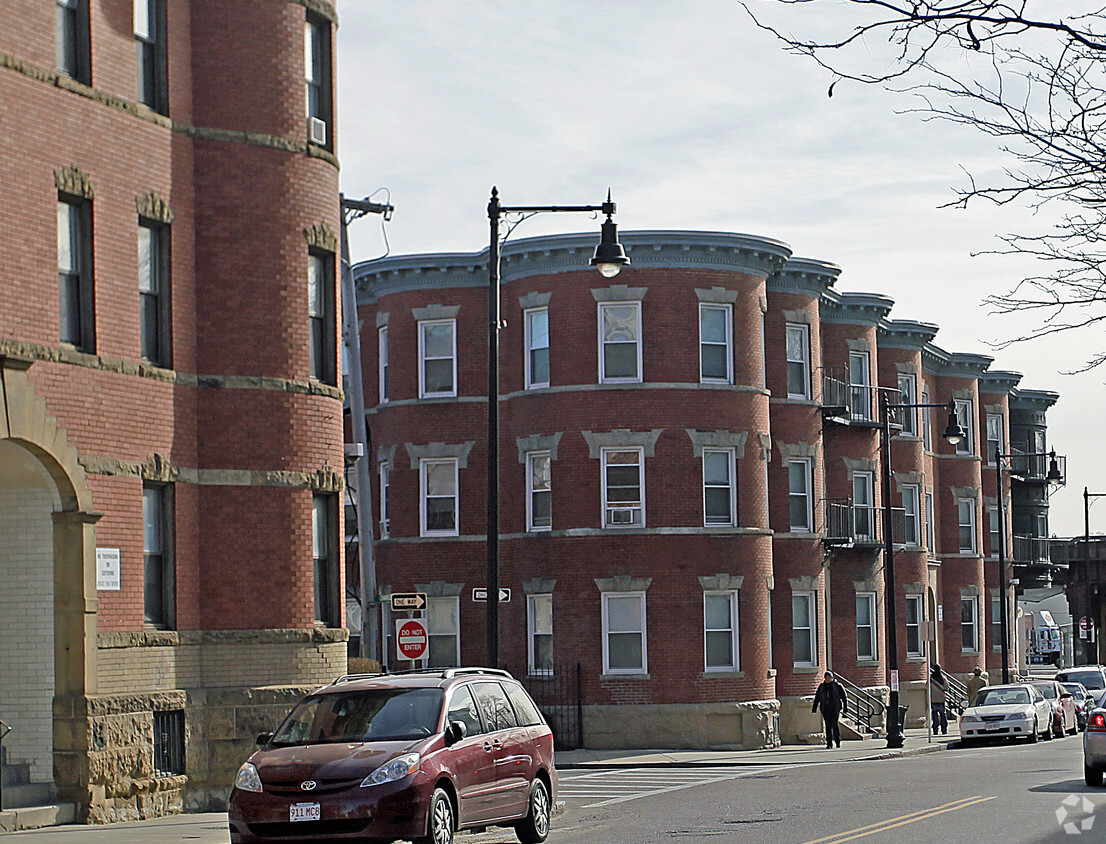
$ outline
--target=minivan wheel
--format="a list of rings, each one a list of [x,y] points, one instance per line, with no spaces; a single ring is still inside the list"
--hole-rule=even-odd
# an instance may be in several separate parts
[[[549,833],[551,810],[551,801],[549,791],[543,780],[536,778],[532,784],[529,802],[529,810],[527,816],[515,824],[516,835],[522,844],[538,844],[545,841]]]
[[[430,803],[427,832],[425,836],[414,839],[414,844],[452,844],[454,833],[454,813],[452,803],[447,793],[439,787],[434,792]]]
[[[1086,785],[1097,787],[1102,785],[1103,781],[1103,771],[1100,769],[1091,767],[1086,764],[1084,765],[1085,781]]]

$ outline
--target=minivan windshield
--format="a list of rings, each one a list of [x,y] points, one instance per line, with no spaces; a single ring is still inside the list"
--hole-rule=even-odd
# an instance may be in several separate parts
[[[439,689],[370,689],[366,690],[311,695],[297,705],[278,729],[270,742],[274,745],[302,745],[307,744],[406,740],[429,736],[438,730],[444,693]]]

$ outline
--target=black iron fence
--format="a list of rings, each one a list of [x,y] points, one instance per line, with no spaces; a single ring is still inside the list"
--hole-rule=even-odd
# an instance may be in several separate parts
[[[577,663],[555,664],[550,668],[531,671],[524,668],[511,670],[512,675],[521,682],[539,708],[552,730],[555,748],[559,750],[577,749],[584,746],[583,710],[581,677],[582,673],[581,664]]]

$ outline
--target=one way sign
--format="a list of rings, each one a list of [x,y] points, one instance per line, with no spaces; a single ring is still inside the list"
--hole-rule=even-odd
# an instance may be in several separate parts
[[[412,610],[422,610],[427,604],[427,597],[425,593],[394,593],[390,596],[391,600],[391,607],[393,611]]]
[[[486,602],[488,599],[488,592],[487,588],[481,587],[473,588],[473,601],[478,602]],[[511,590],[508,588],[499,588],[499,603],[509,602],[511,598]]]

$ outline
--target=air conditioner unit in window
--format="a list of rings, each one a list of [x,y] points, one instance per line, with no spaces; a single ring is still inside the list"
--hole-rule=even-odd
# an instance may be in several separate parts
[[[637,508],[609,508],[608,513],[608,523],[612,525],[634,525],[638,523],[638,512]]]
[[[311,115],[308,119],[309,138],[312,143],[325,146],[327,142],[327,122]]]

